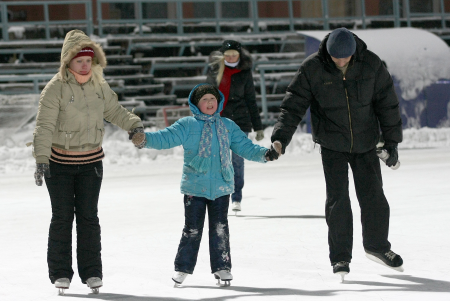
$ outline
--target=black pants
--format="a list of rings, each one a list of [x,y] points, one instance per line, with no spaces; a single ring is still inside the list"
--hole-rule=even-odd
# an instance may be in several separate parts
[[[203,231],[206,209],[208,210],[209,228],[209,240],[210,262],[212,273],[221,270],[231,270],[231,264],[228,221],[227,217],[230,195],[226,195],[213,200],[209,200],[202,197],[190,196],[184,195],[185,219],[185,224],[175,261],[175,271],[178,271],[192,274],[194,270],[196,263]]]
[[[72,226],[75,213],[76,219],[77,241],[77,253],[78,273],[83,283],[90,277],[102,277],[101,247],[100,238],[100,228],[98,216],[98,200],[103,174],[103,169],[101,161],[83,165],[64,165],[50,161],[51,178],[44,178],[50,195],[52,210],[52,217],[49,232],[47,260],[49,269],[49,276],[52,283],[59,278],[67,278],[72,279],[74,273],[72,269]]]
[[[390,208],[383,191],[380,164],[375,149],[365,153],[359,154],[337,152],[321,147],[322,160],[326,183],[326,206],[325,210],[328,227],[328,240],[330,252],[330,260],[332,264],[341,261],[351,261],[353,240],[353,223],[349,192],[348,165],[352,168],[353,176],[357,198],[360,206],[361,214],[363,245],[365,249],[376,252],[384,252],[390,250],[391,246],[388,239]]]

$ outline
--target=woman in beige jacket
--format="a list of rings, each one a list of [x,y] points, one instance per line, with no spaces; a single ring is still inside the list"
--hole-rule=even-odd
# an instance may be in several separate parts
[[[64,289],[68,289],[73,276],[72,263],[72,227],[74,216],[76,216],[78,273],[83,283],[86,283],[95,293],[102,284],[102,269],[99,219],[97,215],[99,194],[103,175],[102,160],[104,156],[102,145],[104,134],[104,119],[128,131],[135,132],[144,132],[141,119],[121,106],[116,95],[103,78],[103,69],[106,65],[106,57],[100,45],[95,43],[80,30],[73,30],[67,33],[62,48],[60,70],[46,86],[42,92],[40,97],[33,142],[36,165],[35,179],[37,185],[41,187],[43,176],[49,192],[52,209],[52,216],[49,233],[47,261],[48,261],[50,281],[63,293]]]

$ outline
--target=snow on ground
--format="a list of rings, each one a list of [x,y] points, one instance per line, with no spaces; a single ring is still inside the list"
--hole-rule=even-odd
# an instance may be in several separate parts
[[[450,208],[448,182],[450,175],[450,129],[405,130],[405,142],[400,145],[401,168],[395,171],[382,166],[385,192],[391,207],[390,239],[393,250],[404,258],[405,273],[400,273],[381,266],[365,258],[361,238],[361,230],[358,206],[352,183],[350,189],[354,215],[354,252],[350,272],[345,283],[340,283],[339,277],[333,274],[328,260],[327,229],[324,217],[325,186],[318,147],[313,145],[308,134],[297,133],[285,156],[276,161],[263,164],[246,161],[246,185],[244,189],[243,210],[237,217],[230,211],[231,252],[234,278],[229,288],[217,287],[209,268],[207,225],[206,224],[197,265],[193,275],[188,276],[182,288],[173,288],[171,277],[174,268],[173,263],[184,222],[182,196],[179,191],[183,151],[179,148],[170,151],[136,150],[127,140],[126,134],[108,127],[105,142],[104,181],[100,197],[99,214],[102,230],[102,256],[104,268],[104,284],[99,295],[93,295],[77,276],[75,256],[73,266],[75,274],[70,288],[65,297],[57,296],[57,291],[48,280],[46,258],[47,240],[51,211],[48,193],[45,187],[37,187],[33,180],[34,163],[24,142],[29,140],[33,128],[18,132],[0,147],[1,168],[0,177],[1,204],[0,217],[0,284],[0,300],[120,300],[140,301],[169,300],[344,300],[349,301],[447,300],[450,292],[450,263],[448,259],[450,223],[448,213]],[[270,127],[262,144],[267,145],[271,131]]]

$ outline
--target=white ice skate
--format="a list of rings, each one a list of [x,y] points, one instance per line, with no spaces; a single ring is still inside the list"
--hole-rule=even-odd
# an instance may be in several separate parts
[[[101,279],[98,277],[91,277],[86,280],[86,282],[87,286],[92,289],[92,293],[97,294],[99,293],[99,288],[103,286],[103,284],[102,279]]]
[[[64,295],[65,293],[65,289],[69,289],[70,284],[70,280],[67,278],[60,278],[56,280],[55,283],[54,282],[56,288],[58,288],[58,294],[60,295]]]
[[[237,214],[237,212],[241,211],[241,203],[239,202],[232,202],[232,208],[231,208],[233,212],[234,210],[235,214],[236,216]]]
[[[178,287],[181,286],[181,285],[186,278],[188,274],[183,272],[175,271],[175,272],[172,277],[172,280],[175,282],[174,287]]]
[[[221,270],[213,273],[216,280],[218,281],[216,285],[221,286],[230,286],[230,281],[233,280],[233,277],[229,270]]]

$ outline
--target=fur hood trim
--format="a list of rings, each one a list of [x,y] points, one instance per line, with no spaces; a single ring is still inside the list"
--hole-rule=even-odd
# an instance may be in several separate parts
[[[89,47],[94,50],[94,56],[92,66],[92,71],[93,77],[98,83],[102,82],[103,78],[103,68],[105,68],[107,64],[106,57],[104,52],[100,44],[93,42],[83,31],[79,30],[73,30],[67,33],[62,47],[59,74],[62,80],[67,82],[67,71],[68,65],[72,59],[82,48]]]

